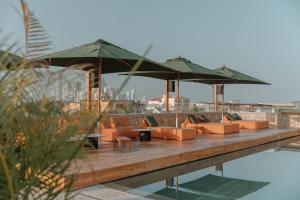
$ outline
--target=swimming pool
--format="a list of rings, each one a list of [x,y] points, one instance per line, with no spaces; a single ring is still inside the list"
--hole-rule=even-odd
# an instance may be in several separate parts
[[[88,193],[102,189],[105,187],[109,187],[115,190],[121,190],[132,195],[130,199],[145,197],[149,199],[187,199],[184,197],[176,195],[177,192],[192,193],[189,197],[191,199],[236,199],[231,196],[224,196],[224,194],[218,194],[219,191],[229,191],[237,187],[236,184],[241,184],[241,187],[248,188],[247,184],[243,186],[245,181],[258,183],[268,183],[256,190],[237,199],[250,200],[254,199],[295,200],[300,200],[300,194],[299,186],[300,178],[300,152],[289,151],[285,150],[275,150],[270,150],[226,162],[223,165],[223,177],[230,179],[239,180],[233,184],[225,185],[227,188],[221,188],[220,184],[216,184],[216,189],[218,186],[220,190],[206,193],[202,191],[187,189],[185,185],[189,186],[190,181],[201,180],[208,177],[213,178],[220,177],[219,181],[223,182],[221,171],[216,171],[215,167],[211,167],[194,171],[189,173],[178,176],[178,189],[176,186],[176,177],[174,180],[174,185],[170,184],[168,192],[174,192],[175,194],[168,194],[167,197],[162,193],[158,193],[164,195],[151,195],[166,188],[165,180],[161,180],[154,183],[139,186],[132,188],[128,188],[127,186],[119,185],[119,182],[94,186],[80,190],[79,192]],[[94,197],[101,199],[106,199],[99,193]],[[215,182],[209,182],[213,184]]]

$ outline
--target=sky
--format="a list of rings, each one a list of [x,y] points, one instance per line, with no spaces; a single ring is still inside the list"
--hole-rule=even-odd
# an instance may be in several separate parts
[[[142,54],[151,43],[153,47],[147,57],[159,62],[179,56],[187,58],[193,62],[211,69],[221,66],[225,64],[234,69],[268,82],[272,84],[271,86],[251,85],[225,85],[225,101],[240,100],[241,102],[280,103],[300,100],[300,93],[298,89],[300,82],[300,0],[165,0],[36,0],[28,0],[29,5],[48,32],[53,42],[52,51],[60,50],[95,41],[100,38],[111,42],[138,54]],[[24,34],[22,20],[16,9],[20,10],[19,0],[0,0],[0,25],[3,29],[0,33],[0,39],[8,34],[12,34],[10,42],[16,41],[20,44],[24,44]],[[135,88],[137,96],[143,96],[152,97],[162,95],[164,86],[162,80],[139,77],[131,79],[126,88]],[[181,82],[180,90],[182,95],[188,97],[193,101],[212,101],[212,89],[207,85],[202,84]],[[124,78],[110,73],[104,77],[112,86],[117,87],[121,84]]]

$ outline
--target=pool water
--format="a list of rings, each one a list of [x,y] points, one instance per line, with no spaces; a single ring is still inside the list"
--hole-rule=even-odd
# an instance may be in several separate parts
[[[270,199],[275,200],[300,200],[300,152],[286,151],[280,151],[271,150],[238,159],[223,164],[223,176],[226,177],[242,179],[256,181],[267,182],[271,183],[253,193],[241,198],[244,200],[266,200]],[[214,167],[209,168],[193,172],[185,175],[179,176],[179,184],[185,183],[210,174],[215,174],[221,176],[221,172],[216,172]],[[147,194],[155,193],[165,187],[165,181],[161,181],[153,184],[133,189],[128,192],[144,196]]]
[[[227,162],[223,164],[223,176],[227,178],[241,179],[248,181],[262,182],[267,183],[259,189],[240,198],[244,200],[300,200],[300,152],[281,150],[269,150]],[[132,199],[138,199],[144,197],[153,198],[152,194],[164,189],[165,187],[165,180],[160,181],[152,184],[130,189],[121,186],[122,190],[129,194],[138,197]],[[179,184],[187,183],[197,179],[205,177],[210,174],[219,176],[222,180],[222,173],[219,171],[215,172],[215,167],[211,167],[209,168],[203,169],[179,176],[178,179]],[[99,185],[93,187],[87,188],[80,191],[89,191],[98,190],[101,188],[108,186]],[[193,191],[187,190],[180,185],[179,186],[178,190],[185,192],[196,192],[197,195],[199,191]],[[204,196],[208,195],[209,198],[190,198],[191,199],[212,199],[210,193],[206,194],[202,193]],[[179,195],[174,195],[175,197],[168,199],[187,199],[177,196]],[[233,188],[222,188],[227,192]],[[176,188],[174,185],[171,190],[176,192]],[[160,196],[155,196],[155,199],[160,199]],[[102,199],[100,195],[96,198]]]

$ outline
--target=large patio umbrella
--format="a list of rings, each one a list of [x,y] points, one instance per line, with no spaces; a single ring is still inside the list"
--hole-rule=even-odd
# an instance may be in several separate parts
[[[137,71],[171,71],[173,70],[158,63],[141,56],[133,53],[129,51],[118,46],[101,39],[97,40],[97,41],[72,48],[60,51],[40,57],[33,59],[33,61],[46,61],[48,65],[68,67],[73,66],[85,71],[88,71],[88,83],[92,82],[91,81],[91,71],[97,74],[98,96],[98,112],[101,112],[100,104],[101,92],[101,75],[106,73],[127,72],[131,71],[137,62],[140,60],[144,61],[138,67]],[[90,92],[91,88],[89,83],[87,95],[88,103],[88,110],[92,109],[91,108],[91,96]]]
[[[225,65],[221,67],[213,70],[223,75],[224,76],[231,78],[229,79],[206,79],[190,80],[187,81],[191,82],[203,83],[206,84],[215,85],[215,89],[216,89],[216,85],[221,84],[222,84],[223,91],[222,92],[222,120],[223,122],[224,114],[224,84],[253,84],[270,85],[270,83],[268,83],[253,77],[240,72],[227,67]],[[217,95],[215,91],[214,95],[214,99],[217,99]]]
[[[223,76],[219,73],[215,71],[206,68],[197,64],[193,63],[189,60],[185,58],[181,57],[177,57],[173,59],[169,59],[165,62],[163,64],[169,67],[175,71],[176,72],[155,72],[151,71],[145,72],[139,72],[129,73],[131,74],[130,75],[139,76],[143,76],[147,77],[156,78],[169,81],[170,80],[177,80],[177,89],[176,110],[176,127],[178,127],[178,122],[179,100],[179,80],[188,79],[212,79],[216,80],[220,79],[225,80],[230,78]],[[129,74],[125,74],[125,75],[129,75]]]

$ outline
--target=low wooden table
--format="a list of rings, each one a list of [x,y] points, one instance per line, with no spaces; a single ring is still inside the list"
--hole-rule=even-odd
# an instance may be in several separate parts
[[[128,148],[130,151],[132,148],[132,143],[133,143],[132,139],[129,138],[125,136],[119,136],[121,137],[117,137],[116,139],[118,143],[119,147],[120,148],[125,147],[123,148]]]
[[[138,131],[140,134],[140,141],[151,141],[151,133],[152,129],[148,128],[140,128],[136,129],[133,129],[133,131]]]

